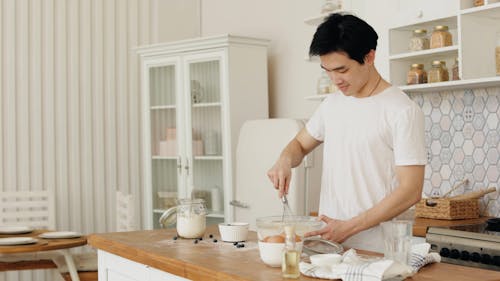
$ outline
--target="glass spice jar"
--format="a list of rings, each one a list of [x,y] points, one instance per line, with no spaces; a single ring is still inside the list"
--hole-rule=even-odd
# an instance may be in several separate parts
[[[409,50],[412,51],[417,51],[429,49],[429,40],[427,37],[427,31],[424,29],[417,29],[413,31],[413,35],[410,39],[409,46]]]
[[[431,83],[447,81],[449,80],[449,75],[444,61],[443,61],[436,60],[432,62],[432,68],[429,70],[428,75],[428,82]]]
[[[420,84],[427,83],[427,74],[425,70],[424,69],[424,65],[422,64],[412,64],[410,69],[407,74],[407,85]]]
[[[499,76],[500,76],[500,33],[497,34],[497,39],[495,51],[496,63],[496,75]]]
[[[448,30],[448,26],[442,25],[437,25],[439,26],[435,26],[430,39],[430,47],[431,49],[444,47],[453,45],[452,44],[452,36],[450,32]]]
[[[321,76],[320,77],[317,82],[317,94],[327,94],[332,92],[332,82],[331,80],[325,71],[323,71]]]
[[[480,6],[484,5],[484,0],[474,0],[473,3],[474,7]]]
[[[459,73],[459,69],[458,56],[455,60],[455,61],[452,67],[452,80],[460,80]]]

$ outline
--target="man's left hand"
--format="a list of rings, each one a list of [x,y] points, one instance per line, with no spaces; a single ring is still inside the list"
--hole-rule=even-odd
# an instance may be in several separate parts
[[[354,231],[353,226],[351,226],[351,222],[342,220],[334,219],[324,215],[320,215],[320,220],[324,221],[327,225],[323,228],[319,230],[306,233],[304,236],[306,237],[320,235],[324,239],[339,243],[343,242],[351,236],[355,234]]]

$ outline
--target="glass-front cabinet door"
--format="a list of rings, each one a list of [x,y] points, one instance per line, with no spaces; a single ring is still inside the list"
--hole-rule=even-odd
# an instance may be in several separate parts
[[[224,182],[223,178],[224,162],[223,144],[224,134],[222,119],[222,89],[221,66],[223,62],[223,53],[216,52],[214,53],[198,54],[184,57],[185,88],[190,90],[184,92],[187,106],[186,119],[190,124],[191,130],[187,132],[187,139],[191,139],[191,143],[186,145],[187,158],[193,163],[187,179],[188,183],[188,191],[192,198],[203,198],[209,211],[207,223],[213,223],[224,220]]]
[[[234,198],[233,188],[236,147],[240,128],[246,120],[268,118],[267,83],[267,40],[229,35],[221,35],[137,47],[141,62],[142,145],[144,204],[143,220],[145,229],[159,228],[158,218],[169,208],[176,205],[179,198],[200,198],[204,200],[208,209],[207,224],[234,221],[234,212],[229,202]]]
[[[180,87],[178,79],[178,61],[174,60],[158,66],[153,66],[149,68],[149,90],[150,134],[151,160],[151,183],[153,200],[152,204],[154,215],[153,217],[154,227],[158,227],[158,220],[160,215],[167,209],[176,205],[176,198],[183,197],[182,188],[185,180],[182,175],[182,166],[183,144],[184,138],[180,129],[182,126],[180,123],[182,119],[178,114],[182,114],[182,103],[179,102],[179,91]]]

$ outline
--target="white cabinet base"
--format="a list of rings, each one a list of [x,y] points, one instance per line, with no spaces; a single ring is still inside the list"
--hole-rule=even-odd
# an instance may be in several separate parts
[[[98,250],[98,280],[101,281],[189,281],[189,280],[148,266],[101,250]]]

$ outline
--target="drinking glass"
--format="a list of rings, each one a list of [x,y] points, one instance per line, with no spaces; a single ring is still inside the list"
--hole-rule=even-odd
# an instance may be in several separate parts
[[[384,257],[395,261],[405,265],[409,265],[411,243],[412,231],[412,221],[404,220],[391,220],[393,221],[382,222],[381,225],[383,233],[384,241]]]

